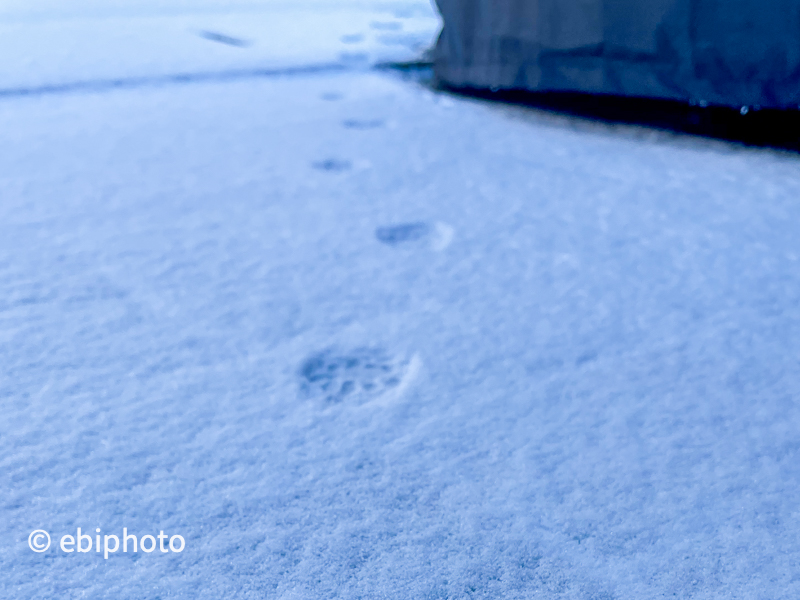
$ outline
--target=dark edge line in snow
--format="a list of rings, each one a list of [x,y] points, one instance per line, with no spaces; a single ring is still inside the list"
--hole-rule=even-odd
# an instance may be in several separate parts
[[[302,75],[346,71],[352,68],[340,63],[329,63],[281,68],[267,69],[249,69],[209,72],[182,73],[167,75],[81,81],[75,82],[27,87],[0,89],[0,98],[14,98],[86,92],[101,92],[111,90],[206,82],[218,82],[249,79]]]

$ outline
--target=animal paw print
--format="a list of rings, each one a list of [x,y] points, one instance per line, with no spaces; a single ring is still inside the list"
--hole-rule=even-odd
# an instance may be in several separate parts
[[[409,360],[392,356],[380,348],[359,348],[348,351],[327,350],[314,355],[305,360],[300,369],[299,374],[301,388],[306,396],[322,398],[326,403],[338,403],[346,400],[361,403],[398,387],[401,383],[408,369]]]
[[[430,228],[425,222],[415,222],[391,226],[377,227],[375,234],[378,241],[391,246],[395,246],[402,243],[416,241],[426,237],[429,234]]]
[[[342,124],[345,128],[359,130],[364,130],[380,128],[384,125],[384,121],[381,119],[346,119]]]
[[[342,172],[348,170],[352,167],[352,163],[350,161],[337,159],[328,159],[312,163],[312,165],[315,169],[333,172]]]

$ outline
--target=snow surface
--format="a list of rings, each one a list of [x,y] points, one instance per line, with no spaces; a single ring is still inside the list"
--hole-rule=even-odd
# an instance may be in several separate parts
[[[357,3],[302,0],[289,3],[233,4],[206,2],[191,11],[181,2],[161,3],[160,7],[123,2],[112,11],[93,2],[69,4],[70,11],[43,1],[0,9],[0,95],[30,93],[81,82],[99,84],[142,78],[151,78],[248,75],[264,70],[367,67],[378,62],[412,60],[433,44],[441,25],[429,2]]]
[[[123,15],[139,33],[159,30],[161,50],[170,47],[169,28],[186,35],[160,64],[125,40],[103,57],[75,37],[75,62],[63,62],[31,5],[20,2],[2,26],[39,40],[37,68],[27,72],[19,55],[3,64],[0,105],[0,484],[0,595],[4,598],[399,598],[698,598],[797,599],[800,552],[800,410],[800,163],[795,155],[636,130],[595,126],[438,94],[388,73],[341,61],[338,36],[308,54],[274,56],[282,71],[208,81],[168,79],[177,72],[259,67],[259,46],[231,46],[185,33],[193,27],[253,40],[271,5],[253,19],[202,10]],[[187,539],[182,554],[64,554],[57,539],[80,528],[108,533],[179,533]],[[372,35],[369,23],[401,20],[385,8],[342,4],[344,13],[366,11],[343,35]],[[150,76],[165,78],[91,88],[46,88],[50,84]],[[295,15],[306,14],[309,49],[323,36],[318,11],[298,2]],[[110,15],[53,18],[72,36]],[[27,548],[29,532],[49,530],[54,545],[41,555]],[[304,72],[297,67],[331,63],[338,68]]]

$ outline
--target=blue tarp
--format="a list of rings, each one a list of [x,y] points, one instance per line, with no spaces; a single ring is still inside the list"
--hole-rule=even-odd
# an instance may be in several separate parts
[[[733,106],[795,108],[800,104],[800,0],[776,0],[766,4],[752,0],[569,0],[437,0],[445,25],[435,51],[436,75],[447,85],[461,87],[583,92],[666,99]]]

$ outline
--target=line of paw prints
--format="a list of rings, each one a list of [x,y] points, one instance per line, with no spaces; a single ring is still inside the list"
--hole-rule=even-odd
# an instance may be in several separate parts
[[[375,239],[382,244],[392,247],[417,243],[427,241],[432,249],[438,251],[443,249],[449,245],[453,238],[454,230],[448,225],[441,223],[430,224],[422,221],[417,221],[380,226],[375,229]],[[330,173],[342,173],[367,164],[361,165],[345,159],[331,157],[322,160],[318,160],[311,163],[312,168]],[[383,119],[365,119],[352,118],[343,120],[342,127],[353,130],[368,130],[384,127],[386,123]],[[342,99],[343,95],[337,92],[327,92],[320,97],[324,100],[335,101]]]

